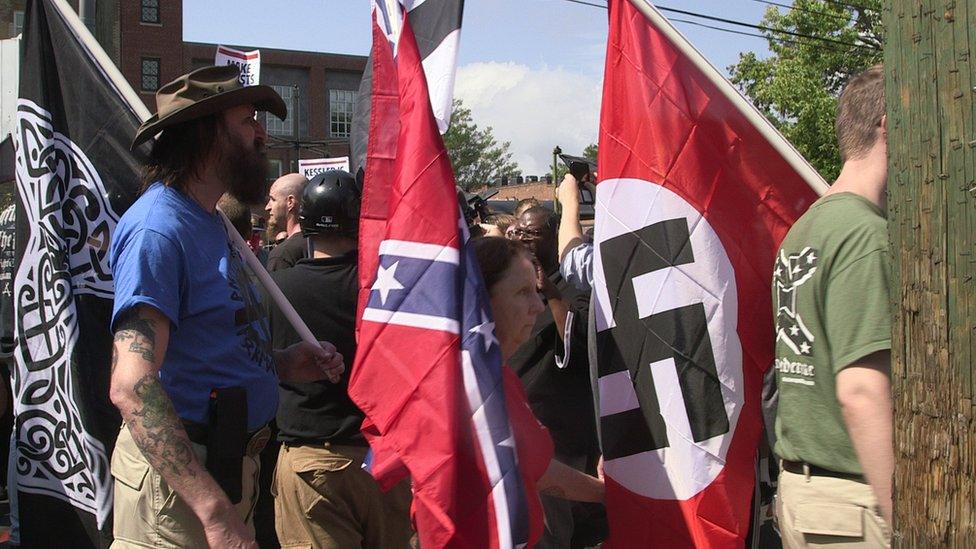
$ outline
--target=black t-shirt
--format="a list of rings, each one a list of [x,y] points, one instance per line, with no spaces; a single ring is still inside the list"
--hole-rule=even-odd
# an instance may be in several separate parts
[[[301,259],[294,267],[273,273],[272,277],[317,339],[333,343],[344,358],[346,369],[337,385],[327,381],[307,383],[280,383],[280,399],[277,417],[280,441],[291,443],[314,443],[329,442],[346,445],[366,445],[360,429],[364,415],[348,397],[348,382],[356,350],[355,337],[355,321],[358,288],[357,269],[357,252],[353,251],[340,257],[323,259]],[[282,349],[302,340],[276,305],[269,305],[273,348]]]
[[[593,456],[599,452],[598,447],[593,399],[591,386],[587,345],[587,328],[589,295],[578,290],[559,276],[558,272],[550,275],[573,314],[568,359],[561,368],[557,366],[556,356],[566,357],[562,337],[548,308],[539,315],[532,335],[509,360],[508,364],[519,376],[526,391],[530,406],[537,418],[551,433],[557,454]]]
[[[266,267],[269,272],[273,272],[290,268],[296,265],[299,260],[306,258],[307,254],[307,246],[305,237],[299,232],[287,238],[275,247],[269,252]]]
[[[14,307],[13,292],[16,232],[15,213],[15,206],[11,205],[0,214],[0,356],[8,356],[13,353],[14,339]]]

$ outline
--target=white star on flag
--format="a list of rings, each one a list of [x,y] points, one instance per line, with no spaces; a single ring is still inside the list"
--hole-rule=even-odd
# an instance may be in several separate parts
[[[381,302],[384,306],[391,290],[401,290],[405,287],[395,278],[395,272],[399,262],[397,261],[392,264],[389,268],[385,268],[380,265],[377,274],[376,280],[371,289],[380,291]]]
[[[469,330],[469,333],[475,333],[481,335],[484,339],[485,351],[487,352],[491,347],[493,343],[498,343],[494,333],[495,323],[489,321],[484,310],[481,310],[481,317],[482,323]]]

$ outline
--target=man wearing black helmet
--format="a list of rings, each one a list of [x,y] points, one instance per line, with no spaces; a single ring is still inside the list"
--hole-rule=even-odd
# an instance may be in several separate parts
[[[272,492],[275,496],[276,530],[281,546],[354,547],[406,547],[412,534],[409,518],[410,488],[406,481],[384,493],[362,466],[368,447],[359,429],[364,416],[347,395],[349,372],[348,368],[338,384],[320,383],[281,383],[277,421],[281,446]],[[312,257],[299,260],[294,267],[273,273],[273,278],[316,337],[331,340],[343,356],[355,357],[355,321],[358,289],[357,266],[357,241],[360,195],[354,176],[338,170],[322,173],[311,180],[302,193],[299,214],[300,230],[312,245]],[[278,309],[273,307],[270,312],[273,348],[285,347],[300,339]]]

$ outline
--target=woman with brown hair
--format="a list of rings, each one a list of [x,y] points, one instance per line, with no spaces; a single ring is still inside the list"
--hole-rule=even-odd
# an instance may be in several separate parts
[[[530,253],[520,242],[498,237],[486,237],[473,240],[474,249],[489,295],[496,333],[501,349],[503,360],[507,361],[512,355],[531,334],[537,315],[545,309],[537,290],[536,270]],[[555,460],[551,460],[543,474],[534,483],[540,493],[577,501],[602,502],[604,493],[603,480],[585,474]],[[520,426],[518,419],[525,419],[526,413],[530,418],[520,424],[543,433],[551,449],[551,440],[546,430],[535,420],[527,404],[523,404],[524,410],[509,410],[513,426]],[[505,367],[503,371],[505,391],[515,390],[521,393],[523,403],[526,399],[520,381],[513,371]],[[516,442],[521,444],[521,437],[516,432]]]

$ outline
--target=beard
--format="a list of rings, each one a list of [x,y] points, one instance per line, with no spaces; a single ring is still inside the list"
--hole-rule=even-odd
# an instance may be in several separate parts
[[[266,200],[269,187],[267,175],[269,170],[269,162],[262,146],[257,143],[248,146],[236,137],[224,131],[225,138],[221,153],[217,171],[220,178],[228,184],[228,193],[243,203],[250,206],[260,205]]]

